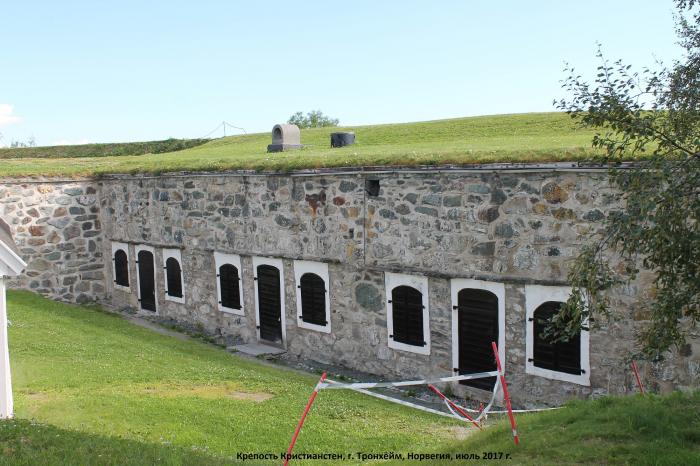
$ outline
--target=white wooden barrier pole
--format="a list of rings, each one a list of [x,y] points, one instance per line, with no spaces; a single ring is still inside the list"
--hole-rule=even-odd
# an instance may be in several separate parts
[[[4,277],[0,276],[0,419],[12,418],[13,414],[13,401],[12,392],[8,340],[6,298]]]

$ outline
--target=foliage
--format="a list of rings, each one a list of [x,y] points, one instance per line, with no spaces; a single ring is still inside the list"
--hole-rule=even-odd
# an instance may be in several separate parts
[[[34,137],[32,136],[25,142],[26,141],[13,140],[9,145],[9,147],[13,149],[16,148],[25,148],[36,147],[36,142]]]
[[[332,127],[337,127],[340,121],[325,115],[319,110],[309,111],[305,117],[302,112],[296,112],[289,118],[288,123],[297,125],[301,129],[311,128]]]
[[[700,316],[700,153],[700,12],[694,11],[695,1],[678,1],[678,32],[686,54],[683,59],[657,71],[634,72],[621,61],[610,63],[598,52],[601,61],[594,85],[589,85],[570,67],[563,86],[573,97],[556,102],[558,107],[565,110],[584,127],[599,129],[593,139],[593,147],[605,150],[600,162],[615,164],[624,158],[646,158],[631,168],[612,167],[610,171],[611,183],[619,189],[620,210],[613,211],[606,217],[604,232],[580,254],[569,275],[574,293],[548,331],[554,338],[567,339],[588,320],[594,320],[599,316],[616,317],[606,296],[609,289],[629,283],[640,275],[640,267],[654,274],[655,290],[646,290],[653,298],[639,305],[648,307],[650,321],[639,335],[642,356],[659,360],[667,350],[685,344],[688,330],[695,327]],[[623,266],[613,268],[608,263],[615,255],[621,259]]]
[[[0,148],[0,159],[48,158],[81,157],[97,157],[122,156],[165,153],[183,150],[201,145],[209,141],[208,139],[171,139],[156,141],[125,143],[112,143],[90,144],[57,146],[37,147],[33,139],[25,143],[12,143],[9,148]]]
[[[342,148],[330,148],[328,144],[330,133],[339,130],[334,128],[315,128],[302,130],[302,141],[306,147],[302,150],[270,154],[265,151],[270,141],[270,133],[240,135],[217,139],[193,148],[166,154],[149,154],[133,157],[125,156],[7,159],[0,166],[0,176],[87,176],[108,173],[158,173],[187,171],[262,170],[288,171],[295,169],[370,166],[401,166],[459,164],[478,164],[500,162],[529,162],[586,161],[597,152],[589,146],[594,130],[580,128],[563,112],[487,116],[397,124],[352,127],[358,138],[356,144]]]

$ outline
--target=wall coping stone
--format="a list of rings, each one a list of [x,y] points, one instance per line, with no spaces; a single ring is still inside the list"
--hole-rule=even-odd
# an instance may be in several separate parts
[[[610,168],[627,169],[639,166],[639,162],[623,162],[614,166],[577,162],[554,162],[550,163],[498,163],[454,165],[387,166],[336,167],[282,171],[229,170],[213,172],[204,171],[178,172],[171,172],[159,174],[105,174],[92,177],[61,178],[43,177],[19,178],[8,177],[0,178],[0,183],[7,184],[47,184],[89,182],[97,182],[101,180],[120,180],[177,178],[237,176],[244,177],[261,176],[301,177],[337,175],[392,174],[409,174],[424,173],[429,174],[452,173],[470,173],[497,172],[501,173],[554,172],[595,172],[606,173]]]

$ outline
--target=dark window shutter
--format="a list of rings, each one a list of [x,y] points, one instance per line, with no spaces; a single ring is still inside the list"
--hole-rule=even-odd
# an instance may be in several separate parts
[[[238,270],[233,264],[224,264],[219,269],[219,282],[221,294],[221,306],[224,307],[234,309],[241,309],[239,281],[240,279]]]
[[[319,276],[313,273],[305,273],[300,279],[301,300],[302,314],[302,320],[307,323],[324,326],[327,325],[326,316],[326,294],[325,281]]]
[[[414,288],[407,286],[400,286],[392,289],[392,307],[393,337],[394,341],[410,345],[419,346],[426,346],[423,331],[423,314],[422,293]]]
[[[128,260],[125,250],[119,249],[114,253],[115,277],[115,283],[120,286],[129,287],[129,281]]]
[[[280,283],[280,271],[276,267],[266,264],[257,266],[259,319],[260,325],[260,337],[265,340],[276,342],[282,340],[281,314],[282,310],[281,305],[281,295],[283,289]]]
[[[582,373],[580,362],[580,332],[569,340],[565,342],[561,341],[553,343],[545,339],[542,335],[550,319],[559,312],[560,307],[564,303],[550,301],[544,303],[537,308],[534,313],[533,326],[533,364],[538,367],[555,371],[578,375]]]
[[[465,288],[459,291],[457,308],[458,314],[458,345],[459,375],[464,374],[493,371],[497,369],[491,343],[499,341],[498,302],[498,297],[491,292],[486,290]],[[459,381],[461,384],[487,390],[492,390],[496,381],[495,377]]]
[[[169,257],[166,262],[167,295],[174,297],[182,298],[182,276],[180,263],[175,258]]]

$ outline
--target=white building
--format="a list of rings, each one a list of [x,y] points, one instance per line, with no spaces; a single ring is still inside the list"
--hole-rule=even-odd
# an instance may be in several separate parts
[[[17,247],[13,239],[9,226],[0,218],[0,418],[11,418],[13,414],[13,403],[9,355],[7,324],[6,296],[5,293],[5,279],[19,275],[26,266],[25,262],[19,257]]]

